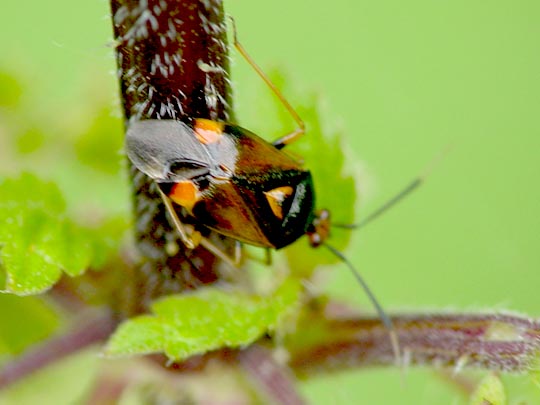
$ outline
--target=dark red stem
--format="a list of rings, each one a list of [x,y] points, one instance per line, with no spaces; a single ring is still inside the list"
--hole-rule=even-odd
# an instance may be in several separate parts
[[[222,2],[217,0],[111,0],[118,70],[123,108],[127,126],[131,120],[158,119],[178,119],[188,122],[194,118],[206,118],[230,122],[232,117],[228,67],[227,27]],[[220,278],[220,260],[202,247],[187,251],[172,229],[154,184],[149,178],[131,167],[138,248],[142,256],[142,264],[135,277],[133,298],[137,300],[133,312],[144,311],[152,299],[158,296],[180,291],[216,281]],[[232,242],[203,228],[200,230],[225,252],[232,250]],[[183,222],[191,222],[184,212],[178,211]]]
[[[264,393],[269,403],[285,405],[298,405],[305,403],[296,390],[294,383],[294,377],[288,367],[285,363],[281,364],[273,357],[272,351],[258,345],[253,345],[248,348],[238,353],[238,360],[240,364],[245,370],[248,377],[257,388],[259,393]]]
[[[406,365],[433,365],[457,368],[478,368],[490,370],[516,373],[528,371],[540,350],[540,322],[516,315],[500,314],[480,314],[412,315],[392,316]],[[309,374],[347,368],[374,365],[395,365],[395,359],[386,328],[379,319],[325,319],[321,321],[314,319],[301,326],[302,333],[294,336],[289,345],[292,357],[291,367],[301,374]],[[309,339],[308,334],[319,337],[306,346],[300,339]]]
[[[76,325],[69,331],[60,336],[55,337],[32,348],[22,355],[4,366],[0,371],[0,389],[1,389],[46,366],[91,345],[99,343],[105,342],[117,325],[117,320],[109,313],[102,313],[90,317],[82,323]]]

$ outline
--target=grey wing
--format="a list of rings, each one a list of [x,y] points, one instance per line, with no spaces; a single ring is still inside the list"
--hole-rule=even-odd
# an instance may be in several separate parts
[[[210,156],[204,145],[197,140],[192,129],[183,122],[174,120],[146,120],[132,122],[127,131],[125,144],[127,156],[136,168],[158,182],[178,181],[203,175],[209,172],[211,164]]]

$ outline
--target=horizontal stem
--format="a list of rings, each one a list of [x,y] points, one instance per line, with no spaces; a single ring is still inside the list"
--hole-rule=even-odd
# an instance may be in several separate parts
[[[520,316],[507,314],[449,314],[414,314],[393,316],[392,318],[405,359],[405,365],[428,365],[452,367],[456,369],[468,367],[515,373],[528,371],[540,348],[540,322]],[[300,374],[309,374],[337,369],[375,365],[394,365],[395,360],[388,332],[380,320],[364,318],[348,319],[326,319],[318,322],[311,317],[311,321],[306,322],[300,326],[302,333],[292,339],[289,346],[292,358],[291,367]],[[310,335],[319,337],[306,346],[299,344],[299,339]]]

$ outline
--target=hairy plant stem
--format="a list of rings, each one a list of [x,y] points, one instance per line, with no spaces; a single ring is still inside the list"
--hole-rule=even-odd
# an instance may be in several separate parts
[[[188,122],[195,117],[230,122],[232,118],[228,60],[227,29],[221,0],[111,0],[118,70],[126,126],[133,120],[156,119],[176,119]],[[153,298],[214,282],[220,278],[220,260],[201,246],[193,250],[185,249],[166,217],[164,207],[153,183],[144,175],[131,166],[138,247],[142,258],[142,263],[124,306],[128,314],[145,311]],[[276,403],[291,404],[301,403],[292,383],[285,378],[278,379],[277,366],[273,376],[257,373],[256,377],[269,397],[274,397]],[[178,211],[182,222],[191,223],[225,253],[233,254],[234,242],[209,231],[190,219],[185,212]],[[250,364],[252,350],[248,349],[241,357],[244,363]]]
[[[127,127],[132,120],[156,119],[178,119],[188,122],[194,118],[207,118],[215,120],[230,121],[232,117],[230,88],[228,76],[228,50],[226,25],[222,2],[218,0],[199,1],[171,0],[111,0],[118,70],[123,108]],[[136,237],[142,262],[133,280],[133,290],[128,298],[127,312],[143,312],[153,298],[214,282],[220,278],[221,261],[201,246],[189,251],[178,238],[167,217],[162,202],[153,182],[130,165],[133,188],[134,207],[136,222]],[[231,252],[233,242],[194,224],[199,230],[224,252]],[[185,223],[192,222],[185,212],[179,210],[178,214]]]
[[[540,350],[540,321],[509,314],[449,314],[417,314],[397,315],[392,317],[404,357],[403,367],[414,365],[428,365],[438,367],[452,367],[456,373],[465,368],[475,368],[512,373],[524,373],[534,367]],[[300,375],[310,375],[323,372],[376,365],[396,365],[391,343],[386,329],[380,320],[360,317],[340,319],[327,317],[322,313],[317,311],[305,317],[299,324],[300,333],[291,336],[287,346],[291,354],[291,367]]]

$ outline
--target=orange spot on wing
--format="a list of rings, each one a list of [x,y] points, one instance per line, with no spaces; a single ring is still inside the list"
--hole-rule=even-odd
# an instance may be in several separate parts
[[[198,200],[198,190],[196,186],[193,182],[189,181],[181,181],[174,184],[169,194],[169,198],[174,202],[179,205],[185,208],[191,212],[193,207]]]
[[[283,203],[293,192],[293,188],[290,186],[282,186],[271,190],[264,193],[266,197],[270,207],[273,213],[278,219],[283,220],[283,211],[282,207]]]
[[[205,119],[195,119],[194,129],[196,137],[201,143],[205,144],[209,144],[217,142],[222,134],[223,133],[224,125],[223,123],[211,120]]]

